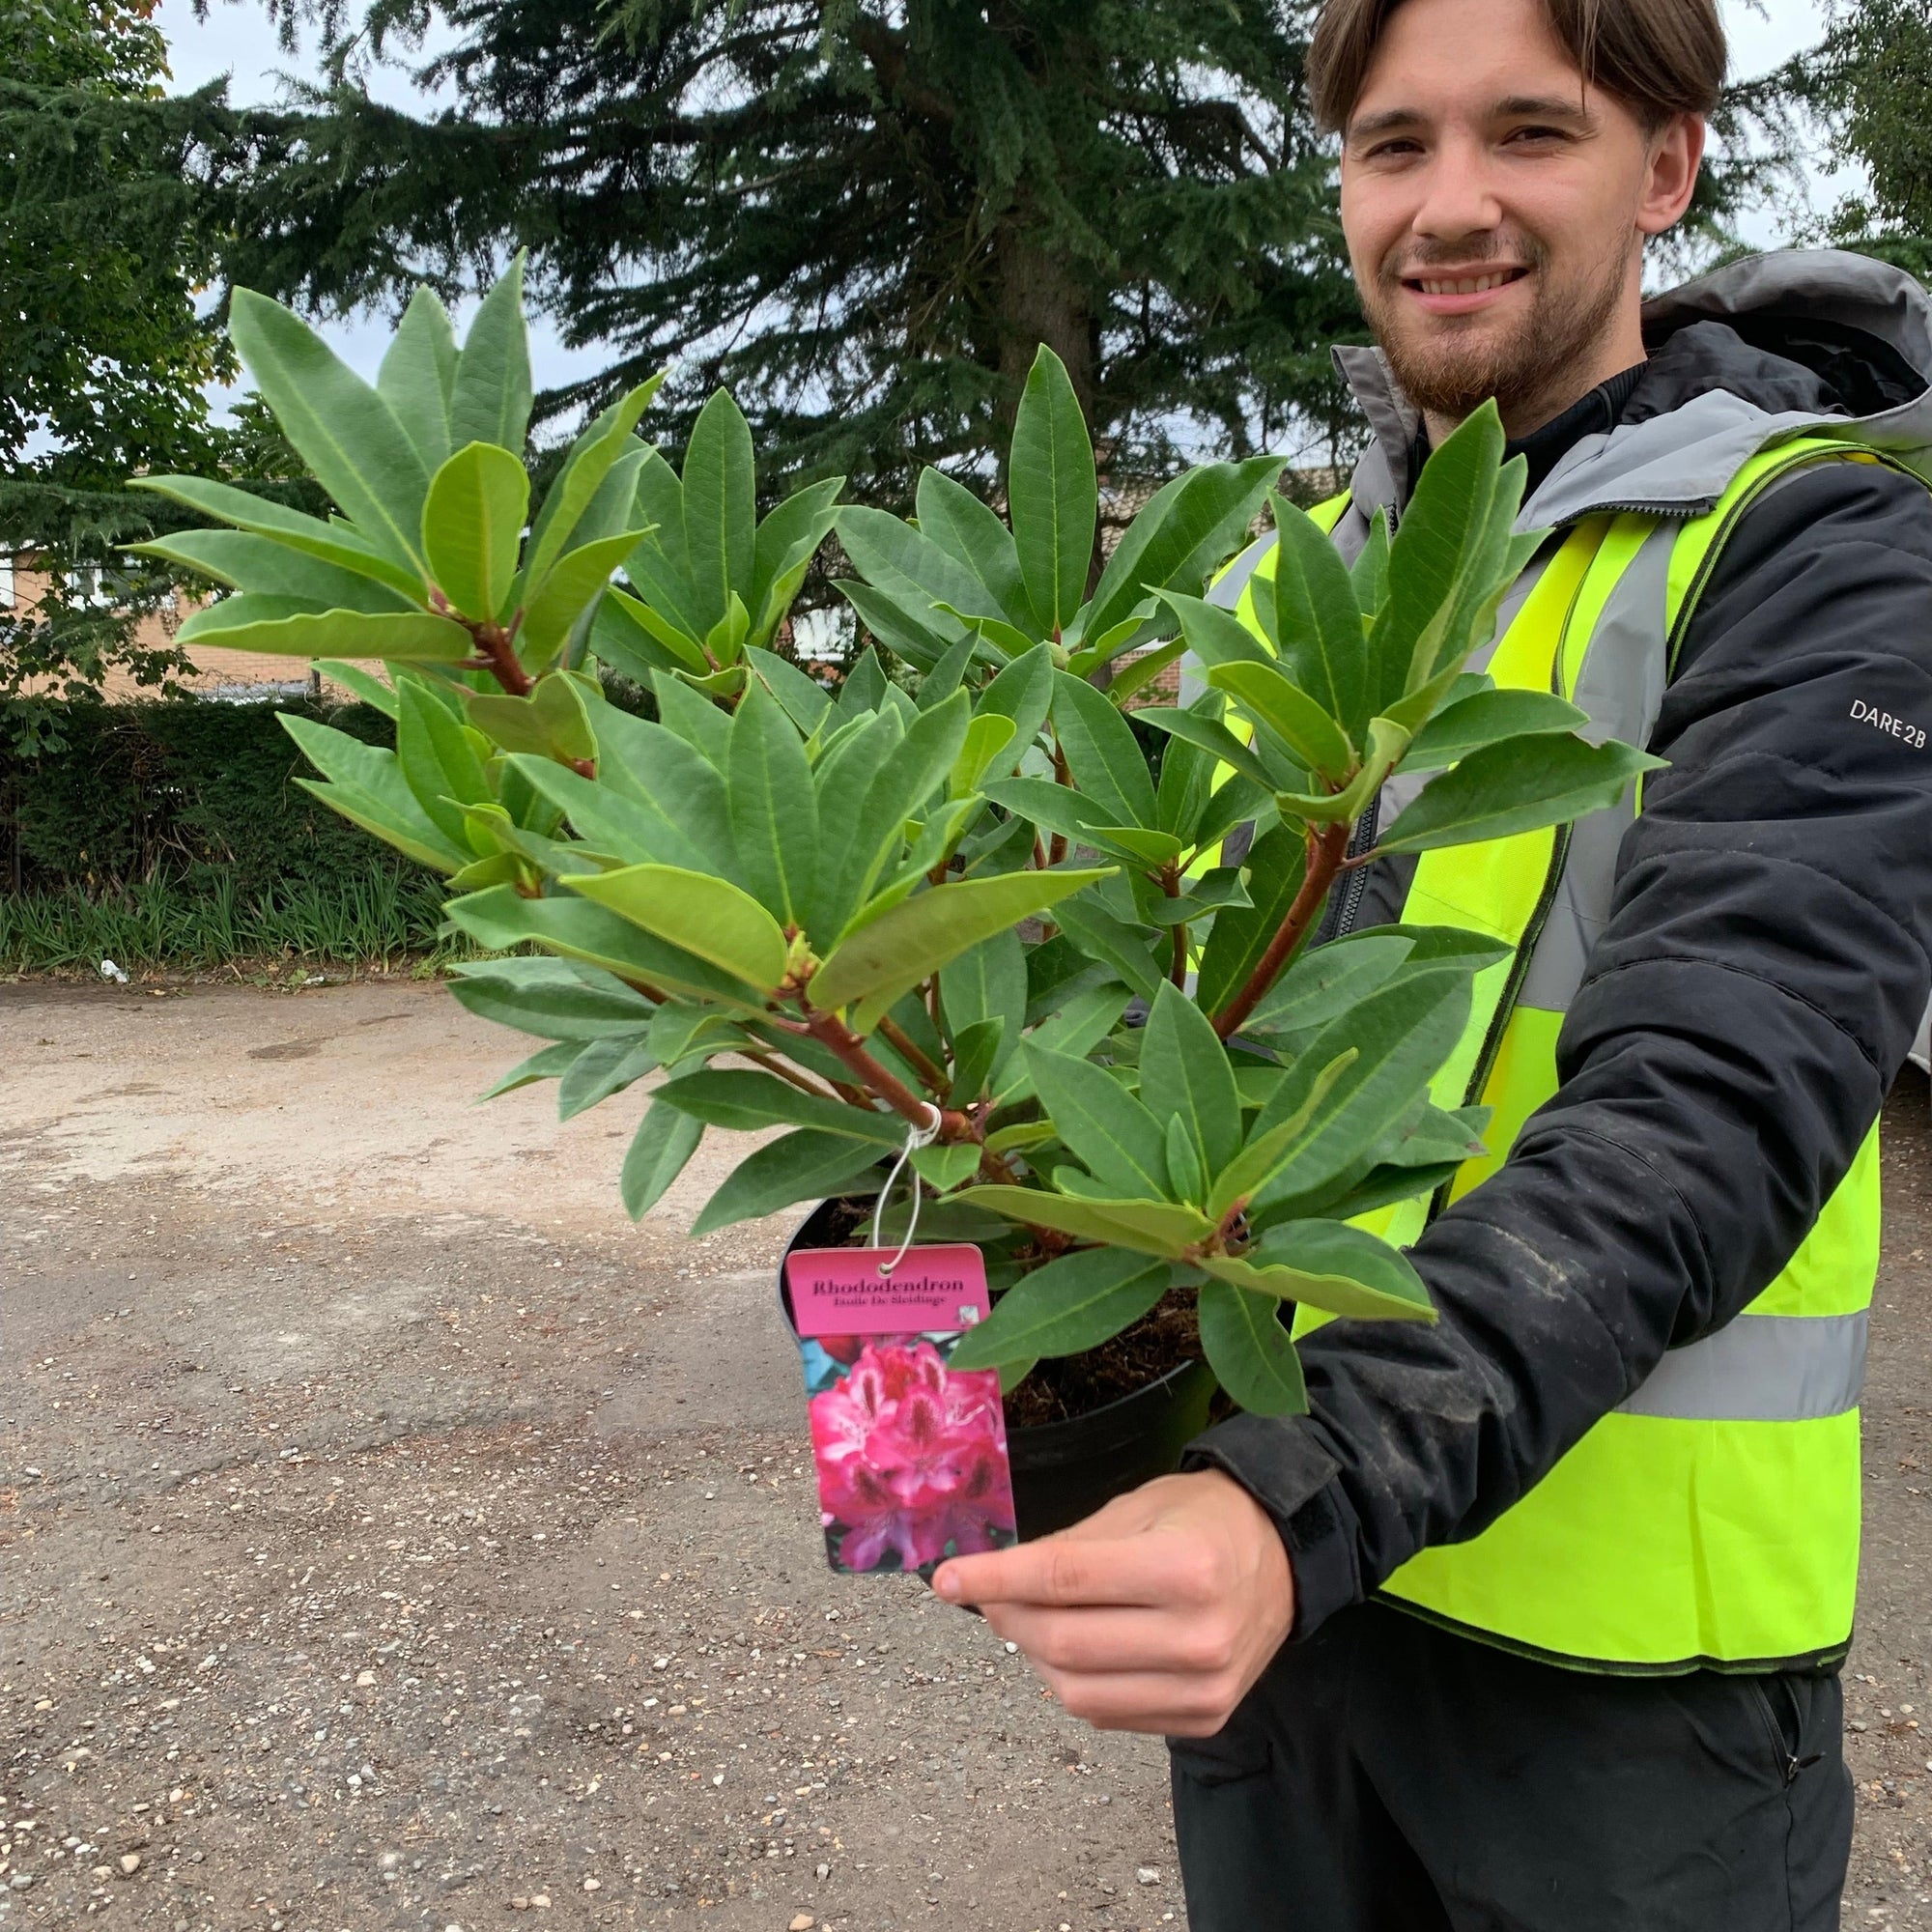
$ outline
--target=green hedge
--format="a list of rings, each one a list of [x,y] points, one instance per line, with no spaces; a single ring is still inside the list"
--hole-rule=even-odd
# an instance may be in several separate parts
[[[436,946],[440,883],[316,803],[294,782],[307,769],[278,719],[286,711],[319,717],[372,743],[387,741],[390,723],[371,707],[295,703],[240,705],[188,699],[62,706],[59,752],[26,759],[0,752],[0,966],[14,971],[95,965],[105,956],[126,966],[219,964],[230,958],[274,954],[327,960],[386,959]]]

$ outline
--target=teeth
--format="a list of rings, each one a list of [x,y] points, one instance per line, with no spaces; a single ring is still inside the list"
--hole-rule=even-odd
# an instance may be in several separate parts
[[[1419,284],[1424,293],[1434,296],[1477,294],[1504,285],[1513,278],[1511,272],[1496,272],[1478,277],[1450,280],[1421,278]]]

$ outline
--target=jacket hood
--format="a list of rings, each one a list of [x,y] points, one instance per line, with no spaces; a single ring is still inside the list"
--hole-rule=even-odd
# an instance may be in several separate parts
[[[1932,300],[1912,277],[1886,264],[1848,252],[1792,250],[1741,259],[1648,302],[1642,316],[1649,361],[1614,430],[1581,437],[1524,504],[1519,528],[1548,527],[1599,510],[1631,509],[1694,517],[1713,506],[1741,467],[1760,450],[1801,435],[1825,433],[1895,455],[1924,470],[1932,454]],[[1377,349],[1346,346],[1335,351],[1338,367],[1364,412],[1375,437],[1350,484],[1354,503],[1364,512],[1399,503],[1418,417]]]

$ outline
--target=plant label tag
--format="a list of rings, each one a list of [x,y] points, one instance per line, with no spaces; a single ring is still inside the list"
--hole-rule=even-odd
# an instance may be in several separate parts
[[[786,1284],[805,1374],[822,1522],[830,1567],[842,1573],[913,1572],[927,1576],[946,1557],[1006,1547],[1017,1539],[998,1371],[951,1371],[948,1361],[961,1335],[990,1313],[983,1257],[973,1245],[909,1247],[894,1266],[895,1249],[846,1248],[793,1251],[785,1260]]]

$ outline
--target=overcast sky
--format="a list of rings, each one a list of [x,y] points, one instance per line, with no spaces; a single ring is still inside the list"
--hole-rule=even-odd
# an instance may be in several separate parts
[[[232,99],[238,105],[274,101],[283,72],[308,73],[309,62],[284,53],[260,6],[249,0],[210,0],[206,21],[195,19],[193,0],[161,0],[156,16],[168,40],[175,90],[187,91],[222,76],[230,77]],[[1821,0],[1764,0],[1760,7],[1740,0],[1720,0],[1732,42],[1734,72],[1761,73],[1819,37],[1823,10]],[[534,374],[540,386],[548,386],[601,366],[597,351],[567,352],[546,323],[533,327]],[[326,325],[324,331],[347,359],[370,376],[390,329],[387,321],[357,319]],[[427,105],[400,75],[379,74],[374,91],[400,105]],[[1768,246],[1780,240],[1773,219],[1746,225],[1751,241]],[[1820,209],[1830,207],[1838,189],[1822,180],[1813,190]]]

